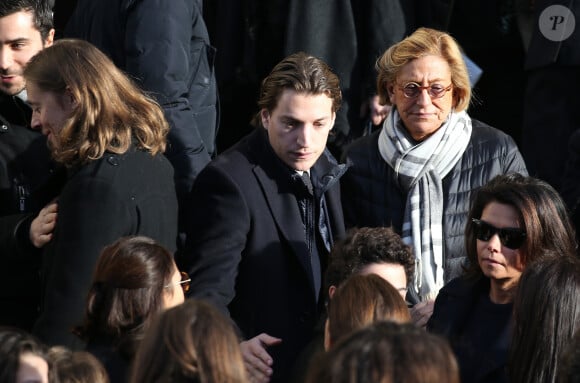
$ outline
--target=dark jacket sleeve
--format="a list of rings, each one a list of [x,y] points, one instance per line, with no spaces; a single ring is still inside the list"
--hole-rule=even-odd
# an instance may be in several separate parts
[[[127,223],[131,222],[129,209],[112,186],[101,179],[83,178],[77,182],[72,181],[60,197],[58,223],[54,238],[45,251],[45,262],[52,268],[42,270],[46,277],[44,293],[42,301],[42,313],[33,331],[39,338],[48,344],[58,344],[76,347],[79,341],[71,334],[71,328],[81,323],[87,295],[92,279],[94,267],[102,248],[127,233]]]
[[[192,23],[203,23],[201,8],[197,1],[175,0],[142,0],[128,11],[127,16],[125,39],[126,53],[126,71],[140,80],[143,87],[157,99],[163,108],[170,127],[168,138],[169,146],[166,154],[174,166],[178,192],[186,192],[190,190],[194,179],[201,170],[210,160],[209,152],[213,150],[213,142],[207,147],[208,143],[204,143],[200,130],[209,128],[198,124],[195,105],[191,105],[190,92],[196,92],[194,97],[204,97],[203,93],[193,85],[199,84],[203,87],[211,83],[213,74],[207,60],[205,45],[208,36],[192,36]]]
[[[227,307],[235,295],[235,282],[251,223],[250,213],[242,192],[237,184],[233,182],[230,176],[222,170],[210,164],[198,177],[193,187],[190,215],[199,218],[194,220],[188,230],[186,250],[183,255],[178,258],[178,263],[181,268],[189,272],[192,280],[192,296],[210,301],[224,312],[229,313]]]

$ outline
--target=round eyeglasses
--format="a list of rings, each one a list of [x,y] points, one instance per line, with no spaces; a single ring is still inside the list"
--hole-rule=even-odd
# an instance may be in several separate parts
[[[164,286],[164,288],[168,288],[176,284],[182,285],[181,286],[183,290],[185,294],[186,293],[190,290],[191,284],[191,279],[187,273],[183,271],[180,271],[181,279],[180,281],[170,283]]]
[[[411,99],[417,98],[422,91],[426,89],[431,99],[437,99],[443,97],[448,91],[452,89],[453,83],[446,87],[440,84],[434,84],[427,86],[421,86],[414,82],[409,82],[404,85],[399,87],[402,91],[405,97]]]

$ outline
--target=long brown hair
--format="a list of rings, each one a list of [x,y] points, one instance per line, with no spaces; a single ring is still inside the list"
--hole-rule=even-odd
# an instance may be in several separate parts
[[[459,369],[451,348],[445,339],[437,335],[428,333],[411,323],[402,324],[386,321],[375,323],[352,333],[346,338],[336,344],[329,352],[322,354],[312,362],[305,383],[366,383],[370,382],[391,383],[459,383]]]
[[[405,302],[398,291],[389,283],[376,274],[355,275],[347,279],[343,284],[339,286],[328,304],[328,327],[329,343],[334,344],[341,339],[356,330],[372,323],[382,320],[390,320],[396,322],[403,323],[411,321],[410,313]]]
[[[133,366],[130,382],[138,383],[161,382],[236,383],[248,383],[239,343],[232,324],[224,315],[208,303],[189,298],[185,303],[163,312],[156,320],[147,333],[141,345]]]
[[[25,69],[24,76],[27,82],[35,84],[40,90],[62,95],[68,91],[75,102],[74,110],[59,133],[59,146],[52,148],[53,156],[56,160],[69,166],[101,158],[106,151],[119,154],[126,152],[133,142],[140,149],[148,151],[153,155],[164,152],[169,126],[158,103],[144,93],[123,73],[116,67],[108,57],[91,44],[85,41],[72,39],[63,39],[40,52],[30,60]]]
[[[96,264],[92,284],[88,296],[83,327],[77,328],[77,334],[89,341],[108,341],[118,348],[121,355],[130,360],[134,356],[135,348],[155,315],[163,310],[163,295],[176,269],[173,257],[169,251],[150,238],[138,236],[136,237],[125,237],[104,248]]]

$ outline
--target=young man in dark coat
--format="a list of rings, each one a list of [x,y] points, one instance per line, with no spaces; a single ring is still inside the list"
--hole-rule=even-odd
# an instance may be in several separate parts
[[[37,212],[53,197],[43,186],[52,174],[53,167],[44,136],[30,128],[31,109],[26,103],[25,82],[22,75],[25,66],[33,55],[52,44],[54,33],[51,10],[47,2],[34,0],[3,0],[0,4],[0,99],[0,305],[0,324],[20,327],[29,331],[37,315],[39,288],[38,270],[40,257],[35,246],[18,246],[15,233],[28,236],[29,223]]]
[[[282,60],[263,81],[259,103],[260,113],[255,117],[258,128],[207,166],[197,178],[191,196],[191,215],[196,218],[188,231],[186,252],[178,261],[182,269],[191,273],[193,296],[211,301],[232,317],[246,341],[241,344],[246,365],[253,380],[259,382],[284,382],[288,380],[291,368],[300,351],[312,338],[314,325],[323,307],[321,281],[328,254],[335,238],[345,232],[340,202],[339,179],[346,170],[344,165],[339,165],[325,148],[329,133],[334,123],[341,99],[339,79],[321,59],[302,53],[297,53]]]

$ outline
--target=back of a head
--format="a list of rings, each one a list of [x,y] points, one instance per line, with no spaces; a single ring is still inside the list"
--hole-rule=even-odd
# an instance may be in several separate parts
[[[389,283],[377,275],[370,274],[368,275],[355,275],[346,280],[336,291],[333,297],[328,304],[328,321],[327,344],[333,345],[356,330],[378,321],[388,320],[399,323],[406,323],[412,321],[407,305],[397,290]]]
[[[132,341],[142,337],[144,329],[156,314],[163,309],[163,296],[165,288],[176,268],[171,253],[152,239],[145,237],[125,237],[118,240],[104,249],[99,258],[96,265],[91,288],[88,295],[84,325],[79,330],[80,335],[88,341],[97,341],[104,338],[115,343],[125,340],[129,340],[127,350],[120,350],[127,353],[129,358],[133,352]]]
[[[559,366],[559,358],[580,328],[580,260],[574,256],[551,256],[534,262],[525,269],[520,279],[514,303],[514,328],[508,367],[511,381],[556,382]]]
[[[392,322],[378,322],[355,332],[341,341],[327,353],[320,356],[318,360],[312,363],[306,382],[313,383],[459,383],[459,370],[454,356],[447,342],[442,338],[436,335],[428,333],[412,324],[399,324]]]
[[[161,313],[146,334],[135,360],[130,381],[134,383],[163,382],[234,383],[247,383],[246,373],[238,340],[231,322],[215,308],[208,303],[188,298],[185,303]]]
[[[106,371],[104,367],[95,356],[85,351],[72,351],[66,348],[57,346],[50,349],[48,353],[48,358],[51,363],[51,369],[52,381],[60,383],[109,383],[109,379]]]
[[[367,265],[385,263],[402,265],[408,282],[413,280],[415,268],[415,261],[410,247],[404,243],[401,237],[390,228],[386,227],[364,227],[350,229],[342,239],[336,242],[332,249],[325,277],[326,288],[333,285],[338,286],[351,276],[359,272]]]
[[[20,358],[23,354],[28,353],[35,355],[46,360],[46,350],[43,344],[39,342],[36,338],[24,331],[19,329],[8,327],[0,327],[0,382],[4,382],[9,383],[16,382],[16,378],[20,364]]]

